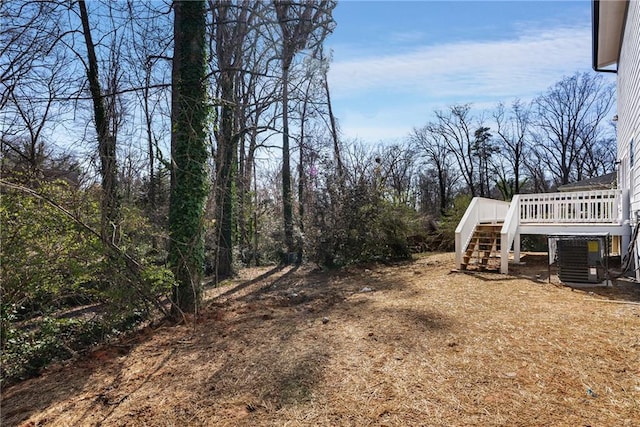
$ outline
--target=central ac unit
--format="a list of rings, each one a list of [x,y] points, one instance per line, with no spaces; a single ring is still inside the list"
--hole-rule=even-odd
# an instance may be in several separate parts
[[[604,253],[607,243],[607,236],[598,237],[586,236],[563,236],[561,237],[556,237],[556,256],[558,271],[558,277],[562,282],[573,283],[599,283],[605,280],[607,271],[604,258]]]

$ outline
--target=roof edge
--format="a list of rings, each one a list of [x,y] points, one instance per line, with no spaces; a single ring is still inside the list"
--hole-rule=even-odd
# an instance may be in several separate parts
[[[592,67],[595,71],[602,72],[617,72],[617,65],[620,54],[629,0],[592,0]],[[607,68],[613,66],[615,68]]]

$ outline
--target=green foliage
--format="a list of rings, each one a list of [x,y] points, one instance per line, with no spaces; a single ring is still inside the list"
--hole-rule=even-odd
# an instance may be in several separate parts
[[[495,181],[497,190],[498,190],[503,200],[507,201],[511,201],[516,194],[515,187],[515,178],[504,179],[506,178],[501,178]],[[528,183],[528,179],[526,178],[519,181],[519,188],[521,189],[525,187]]]
[[[51,361],[67,358],[83,348],[131,327],[151,313],[150,298],[159,299],[169,294],[174,282],[172,272],[163,265],[156,265],[159,254],[151,252],[150,235],[153,229],[137,207],[128,207],[125,212],[123,247],[128,249],[142,261],[140,272],[131,272],[123,259],[103,245],[99,237],[46,201],[24,191],[4,191],[0,201],[2,280],[1,284],[2,300],[0,304],[2,381],[29,377]],[[99,201],[92,191],[76,189],[63,182],[41,182],[37,184],[37,193],[54,201],[88,226],[97,229],[100,223]]]
[[[455,247],[455,230],[463,216],[472,199],[471,195],[461,194],[454,199],[453,205],[442,218],[440,229],[441,236],[440,237],[441,243],[440,248],[441,250],[452,251]]]
[[[3,350],[0,356],[2,369],[1,373],[2,381],[14,381],[34,376],[43,368],[52,362],[64,360],[86,349],[91,346],[127,331],[137,324],[142,318],[141,313],[121,314],[117,316],[95,317],[89,320],[81,318],[58,318],[49,316],[36,319],[26,326],[16,327],[12,322],[15,318],[11,312],[3,311],[3,324],[8,324],[7,329],[3,328]]]
[[[158,225],[152,224],[143,208],[133,205],[124,205],[121,207],[122,219],[120,224],[122,236],[119,246],[122,250],[133,256],[138,260],[144,263],[150,263],[154,264],[163,263],[166,258],[166,249],[158,247],[157,242],[166,240],[166,234],[162,228]]]
[[[257,222],[255,232],[258,238],[253,244],[257,243],[256,247],[251,246],[250,253],[245,253],[244,258],[248,261],[253,260],[258,265],[274,265],[283,261],[287,252],[284,246],[284,228],[282,219],[281,207],[271,200],[262,202],[259,207],[258,205],[256,218]]]
[[[3,304],[16,304],[30,312],[46,313],[74,302],[87,302],[95,299],[95,288],[100,279],[100,274],[104,258],[104,252],[98,237],[80,231],[78,225],[60,211],[47,203],[34,197],[14,192],[6,192],[1,199],[0,204],[3,226],[2,238],[3,242],[0,252],[3,262],[2,268],[12,274],[4,274],[2,286]],[[64,183],[43,184],[39,191],[66,204],[76,213],[85,215],[90,218],[99,218],[96,202],[79,200],[77,195]]]
[[[521,251],[542,252],[548,252],[548,237],[545,235],[521,235]]]
[[[56,358],[62,359],[71,356],[70,352],[65,348],[59,336],[61,331],[49,317],[40,323],[40,329],[36,332],[27,332],[10,326],[3,330],[4,345],[1,357],[2,365],[2,381],[9,379],[22,379],[37,374],[41,368]],[[3,312],[3,323],[10,319],[10,315],[5,316]]]

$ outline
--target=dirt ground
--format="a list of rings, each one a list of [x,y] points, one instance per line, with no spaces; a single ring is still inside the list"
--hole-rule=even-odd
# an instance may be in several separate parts
[[[612,288],[575,289],[548,281],[545,259],[531,255],[522,260],[528,263],[507,276],[493,273],[454,273],[453,254],[419,255],[414,262],[386,266],[374,265],[327,272],[311,267],[244,270],[241,277],[221,287],[206,290],[207,305],[197,320],[180,325],[157,324],[62,366],[51,367],[39,377],[2,390],[2,426],[144,426],[319,426],[640,426],[640,285],[621,280]]]

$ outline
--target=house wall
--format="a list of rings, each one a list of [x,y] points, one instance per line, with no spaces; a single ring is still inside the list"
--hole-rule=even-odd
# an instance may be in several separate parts
[[[619,177],[623,188],[628,188],[630,192],[631,216],[633,222],[636,218],[636,212],[640,213],[640,1],[629,1],[625,28],[618,66],[617,96],[618,132],[618,158],[620,162]],[[631,161],[633,157],[633,165]]]

